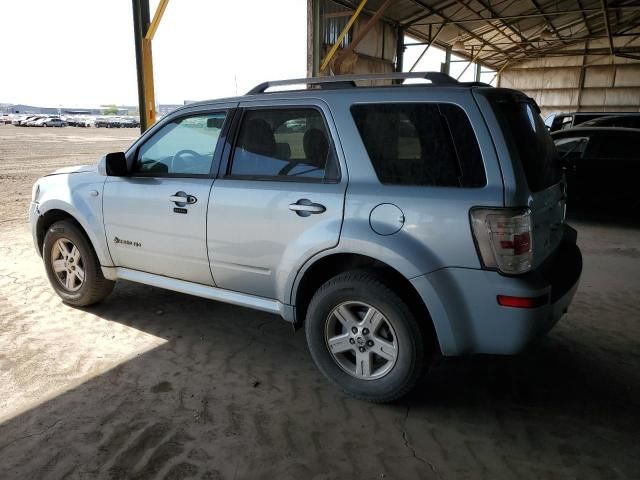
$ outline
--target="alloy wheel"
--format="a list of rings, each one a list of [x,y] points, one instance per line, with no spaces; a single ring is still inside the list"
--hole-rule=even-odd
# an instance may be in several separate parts
[[[72,292],[78,291],[84,283],[85,275],[84,263],[79,249],[69,239],[63,238],[59,238],[53,245],[51,253],[51,263],[56,278],[62,287],[64,287],[67,291]]]
[[[346,372],[356,378],[364,380],[373,380],[381,378],[388,374],[393,368],[398,357],[398,341],[393,326],[387,317],[373,306],[363,302],[350,301],[341,303],[332,310],[325,322],[325,339],[326,345],[334,361]]]

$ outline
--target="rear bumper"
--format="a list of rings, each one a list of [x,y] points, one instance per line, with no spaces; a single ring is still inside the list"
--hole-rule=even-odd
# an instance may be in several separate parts
[[[547,333],[567,310],[577,290],[582,269],[582,256],[575,242],[575,231],[569,227],[563,243],[554,254],[537,270],[521,277],[508,277],[492,271],[456,268],[444,269],[413,279],[412,283],[421,295],[430,312],[438,337],[443,355],[457,355],[474,353],[511,354],[517,353],[533,340]],[[500,306],[497,301],[497,295],[529,298],[545,296],[549,300],[537,308],[519,308]]]

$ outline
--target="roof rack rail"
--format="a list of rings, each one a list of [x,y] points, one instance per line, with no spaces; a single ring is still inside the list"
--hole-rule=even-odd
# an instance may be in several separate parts
[[[356,87],[355,81],[382,80],[404,80],[413,78],[430,80],[432,84],[441,85],[457,85],[459,82],[447,74],[439,72],[399,72],[395,73],[371,74],[340,75],[336,76],[315,77],[270,81],[261,83],[249,91],[247,95],[264,93],[267,89],[278,86],[297,85],[305,84],[308,85],[317,85],[321,88],[329,89],[334,88],[347,88]]]

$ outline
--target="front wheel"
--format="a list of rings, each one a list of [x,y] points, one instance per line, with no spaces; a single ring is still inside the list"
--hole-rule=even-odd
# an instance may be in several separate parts
[[[413,388],[424,371],[428,350],[420,327],[413,313],[404,300],[372,273],[364,271],[342,273],[328,281],[316,292],[309,305],[305,326],[308,345],[312,357],[317,366],[327,378],[351,396],[373,402],[390,402],[402,397]]]
[[[112,290],[115,282],[108,280],[103,276],[98,259],[90,243],[84,234],[74,222],[65,220],[53,224],[48,230],[44,240],[43,251],[43,258],[47,275],[52,286],[65,303],[75,306],[89,306],[106,298]]]

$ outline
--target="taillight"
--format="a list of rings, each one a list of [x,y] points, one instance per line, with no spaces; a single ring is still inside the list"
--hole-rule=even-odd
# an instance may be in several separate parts
[[[529,209],[497,208],[476,208],[471,210],[471,220],[473,233],[483,265],[488,268],[496,268],[505,274],[519,274],[527,272],[531,269],[533,254],[531,217]]]

